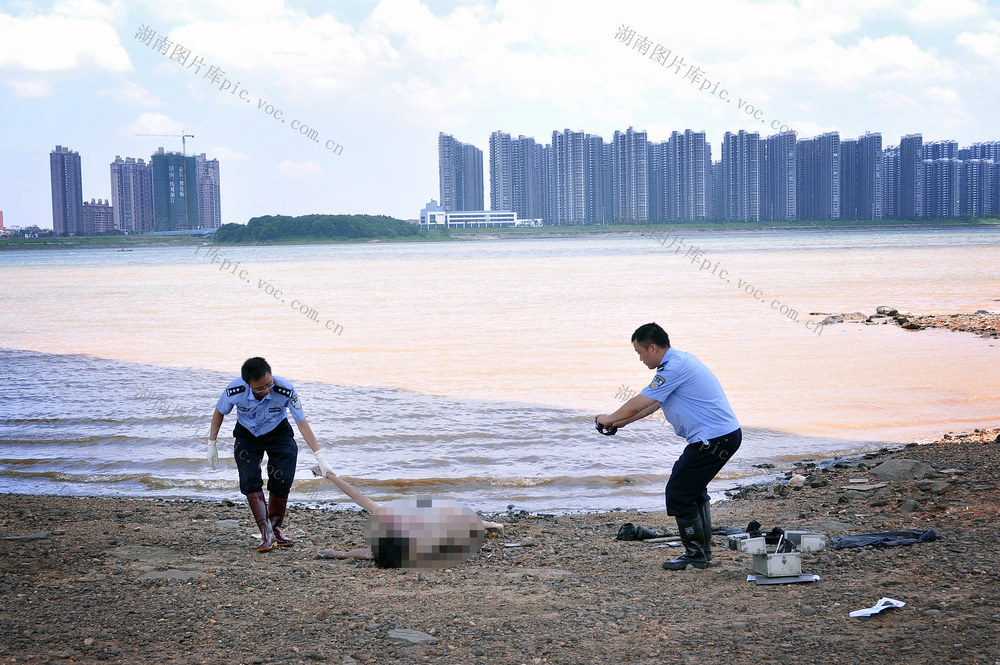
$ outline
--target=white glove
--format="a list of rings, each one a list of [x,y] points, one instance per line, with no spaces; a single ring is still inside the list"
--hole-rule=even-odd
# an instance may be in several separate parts
[[[317,461],[320,467],[322,475],[331,474],[336,475],[326,460],[322,450],[318,450],[314,453]]]
[[[218,459],[218,454],[217,445],[215,440],[207,439],[208,446],[206,458],[212,470],[216,470]]]

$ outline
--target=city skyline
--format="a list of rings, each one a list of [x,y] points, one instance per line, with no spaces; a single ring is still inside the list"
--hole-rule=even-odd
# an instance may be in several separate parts
[[[966,146],[976,140],[996,140],[994,99],[1000,98],[995,62],[1000,53],[1000,6],[967,0],[946,3],[895,0],[792,3],[742,0],[681,5],[647,2],[581,7],[569,2],[394,0],[329,4],[303,0],[255,0],[252,4],[94,0],[39,2],[28,0],[0,8],[0,205],[8,225],[52,224],[46,155],[54,144],[68,145],[81,154],[149,155],[149,141],[135,134],[191,132],[187,152],[211,154],[226,163],[227,202],[222,221],[245,221],[256,214],[308,214],[318,210],[409,217],[439,191],[434,150],[439,130],[486,149],[485,138],[498,128],[546,142],[553,128],[579,128],[612,142],[614,131],[633,126],[659,142],[684,126],[704,130],[717,159],[725,131],[770,133],[785,125],[804,138],[834,131],[853,138],[875,129],[892,138],[920,131],[927,142],[951,138]],[[82,184],[87,200],[112,196],[104,174],[85,167]],[[654,59],[658,45],[700,71],[690,79]],[[654,46],[645,54],[615,37],[624,25]],[[177,45],[191,50],[186,65],[170,57]],[[158,35],[146,44],[142,28]],[[180,151],[180,140],[162,144]]]
[[[81,194],[82,159],[79,153],[58,144],[50,154],[50,171],[53,231],[60,235],[93,235],[115,230],[131,233],[196,229],[217,229],[221,224],[221,199],[219,163],[217,159],[208,160],[205,154],[193,155],[167,151],[160,147],[151,155],[148,163],[141,158],[116,156],[110,164],[111,198],[86,200]]]
[[[599,224],[656,221],[730,221],[749,222],[799,220],[965,219],[1000,217],[1000,141],[977,142],[960,148],[956,140],[923,141],[921,133],[899,137],[905,159],[896,145],[883,149],[882,133],[868,131],[855,139],[831,132],[799,140],[793,131],[766,136],[743,130],[725,133],[718,160],[712,161],[712,147],[703,131],[673,131],[667,141],[650,141],[647,132],[631,128],[615,131],[612,141],[578,130],[552,131],[550,143],[543,145],[524,135],[512,140],[510,133],[497,130],[489,134],[489,184],[491,211],[516,211],[518,219],[542,219],[548,224]],[[483,210],[464,203],[475,198],[473,192],[460,199],[446,193],[455,187],[441,180],[441,209],[447,212]],[[460,153],[439,149],[440,172],[455,180]],[[460,174],[466,192],[471,181],[483,192],[482,168]],[[482,155],[473,144],[462,143],[442,132],[439,141]],[[526,202],[537,195],[540,199],[528,213]]]

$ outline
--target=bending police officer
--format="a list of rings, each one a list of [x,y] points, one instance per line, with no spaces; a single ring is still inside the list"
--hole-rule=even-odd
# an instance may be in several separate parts
[[[711,556],[711,520],[707,485],[740,447],[742,436],[740,426],[718,380],[712,372],[693,355],[672,348],[667,333],[656,322],[639,326],[632,336],[633,347],[642,363],[657,372],[651,383],[612,414],[602,414],[595,419],[599,430],[606,427],[607,433],[651,414],[660,408],[678,436],[685,438],[688,444],[673,466],[665,491],[667,515],[675,517],[685,551],[678,558],[663,563],[663,569],[681,570],[690,565],[704,569]]]
[[[287,501],[294,479],[298,448],[293,431],[287,419],[286,410],[290,411],[300,433],[314,453],[323,474],[333,472],[326,460],[305,417],[300,400],[292,384],[272,374],[270,365],[262,357],[253,357],[243,363],[240,378],[231,382],[223,392],[216,405],[209,434],[207,459],[214,471],[218,458],[216,439],[226,414],[237,408],[237,422],[232,433],[235,439],[234,454],[239,474],[240,490],[246,497],[262,539],[256,550],[262,552],[278,547],[291,547],[295,542],[282,534],[280,528],[285,517]],[[265,454],[268,458],[268,483],[269,501],[264,498],[261,463]]]

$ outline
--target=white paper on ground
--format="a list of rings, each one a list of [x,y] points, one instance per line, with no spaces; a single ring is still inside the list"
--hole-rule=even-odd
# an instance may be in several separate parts
[[[870,616],[878,613],[887,608],[900,608],[906,606],[905,602],[900,601],[886,597],[883,597],[872,607],[862,609],[850,612],[850,617],[857,617]]]
[[[758,580],[757,576],[753,574],[748,574],[747,579],[748,582],[756,582],[759,584],[782,584],[804,582],[817,582],[821,579],[819,575],[815,574],[804,574],[797,576],[793,576],[769,578],[765,576],[762,580]]]

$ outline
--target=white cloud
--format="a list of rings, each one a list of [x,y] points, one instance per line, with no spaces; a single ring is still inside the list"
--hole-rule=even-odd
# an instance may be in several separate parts
[[[196,20],[171,31],[169,35],[174,42],[183,45],[204,58],[206,65],[219,67],[227,73],[227,79],[241,81],[244,87],[262,89],[262,94],[272,94],[266,89],[277,87],[302,93],[318,92],[321,96],[362,86],[366,74],[372,69],[375,56],[383,60],[393,50],[378,34],[360,38],[350,24],[340,22],[330,13],[314,18],[301,13],[285,11],[262,15],[242,11],[238,17],[224,20]]]
[[[15,97],[23,99],[32,99],[46,97],[50,96],[52,91],[51,86],[47,81],[37,80],[25,80],[21,81],[15,80],[9,82]]]
[[[141,114],[132,125],[126,127],[121,130],[121,134],[132,136],[142,134],[167,134],[180,136],[183,129],[182,125],[163,114],[147,112]]]
[[[161,24],[187,23],[199,20],[224,20],[237,19],[251,15],[265,21],[285,12],[285,0],[173,0],[166,2],[159,0],[132,0],[131,4],[141,6],[145,13]]]
[[[137,106],[150,107],[162,106],[162,101],[158,97],[148,90],[130,81],[116,88],[110,89],[106,89],[99,91],[98,96],[105,98],[110,98],[120,103],[125,103]]]
[[[981,56],[992,59],[1000,56],[1000,35],[996,32],[982,32],[976,33],[964,32],[959,34],[955,41],[957,45],[964,46]]]
[[[209,158],[218,159],[222,163],[230,163],[234,161],[247,161],[251,158],[247,154],[224,146],[216,146],[205,152]]]
[[[905,14],[912,20],[922,23],[938,23],[963,19],[978,15],[984,12],[984,7],[973,0],[921,0],[917,5]]]
[[[916,99],[910,96],[895,90],[874,90],[869,94],[869,98],[880,106],[894,112],[916,108],[918,103]]]
[[[90,69],[118,72],[130,71],[131,64],[128,54],[121,45],[117,32],[109,23],[99,19],[54,14],[21,17],[0,13],[0,68],[44,72]]]
[[[280,162],[277,169],[279,173],[296,178],[307,177],[312,177],[323,174],[323,168],[317,163],[312,161],[302,162],[294,162],[286,160]]]
[[[56,4],[52,10],[53,14],[69,17],[88,20],[97,20],[110,23],[124,12],[124,8],[120,2],[114,1],[107,3],[94,0],[66,0]]]
[[[923,96],[945,106],[960,106],[962,102],[960,95],[955,89],[948,87],[943,87],[933,86],[922,91]]]

